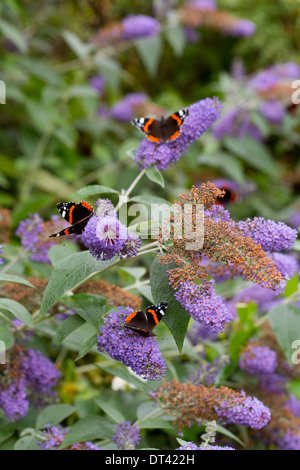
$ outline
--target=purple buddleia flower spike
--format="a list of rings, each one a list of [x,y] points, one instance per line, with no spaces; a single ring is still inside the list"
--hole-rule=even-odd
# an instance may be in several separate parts
[[[130,258],[136,256],[139,251],[142,244],[142,242],[140,238],[134,233],[130,232],[128,232],[128,237],[121,251],[120,252],[120,257],[122,258],[127,257],[125,258]]]
[[[279,252],[292,249],[298,234],[297,230],[293,229],[282,222],[277,222],[261,217],[256,217],[253,219],[248,219],[237,223],[238,229],[246,235],[251,237],[257,244],[260,244],[263,250],[273,252]]]
[[[201,10],[212,11],[216,10],[217,8],[216,2],[213,0],[191,0],[186,3],[186,6]]]
[[[97,91],[99,95],[102,95],[104,91],[105,87],[105,79],[102,75],[98,74],[93,76],[92,76],[89,81],[90,85]]]
[[[285,405],[286,406],[288,407],[295,417],[300,417],[300,399],[295,396],[291,394],[289,397],[289,398]]]
[[[110,312],[106,318],[105,323],[100,329],[98,340],[98,351],[105,352],[111,357],[129,367],[138,375],[144,378],[152,380],[161,380],[166,371],[166,366],[162,357],[157,343],[154,337],[144,337],[138,333],[123,327],[123,324],[128,315],[132,313],[134,309],[119,307],[115,310]]]
[[[140,435],[138,427],[134,425],[132,425],[130,421],[122,422],[115,425],[116,434],[112,437],[112,441],[115,442],[118,448],[124,450],[134,450],[138,444],[140,440]]]
[[[37,444],[44,450],[59,450],[59,448],[66,436],[70,429],[68,428],[63,429],[62,426],[54,426],[46,425],[44,430],[41,435],[41,439]],[[65,448],[64,450],[102,450],[98,446],[89,441],[86,442],[75,443]]]
[[[260,429],[268,423],[271,417],[270,410],[259,400],[255,397],[246,396],[242,390],[240,398],[237,398],[225,400],[219,403],[215,410],[219,417],[224,423],[231,424],[238,424],[242,426],[249,426],[254,429]]]
[[[112,203],[109,199],[98,199],[95,204],[97,208],[95,212],[88,222],[82,234],[81,239],[82,243],[86,246],[94,257],[99,260],[108,260],[119,254],[123,258],[136,256],[141,246],[141,241],[138,236],[133,233],[128,232],[127,228],[118,220],[116,212]]]
[[[299,270],[299,263],[295,257],[291,255],[282,253],[277,253],[276,252],[268,254],[274,263],[276,267],[281,273],[283,277],[288,278],[292,278]]]
[[[26,388],[26,384],[25,380],[22,380],[11,383],[7,388],[1,388],[0,384],[0,406],[3,410],[8,419],[14,421],[26,416],[28,411],[29,403],[27,396]]]
[[[145,103],[148,99],[147,95],[143,93],[129,93],[121,100],[113,105],[110,110],[110,117],[118,120],[122,122],[129,122],[134,118],[136,113],[135,108]]]
[[[179,287],[175,294],[176,299],[195,320],[204,326],[213,333],[217,333],[224,331],[225,323],[232,321],[233,318],[231,313],[227,309],[221,296],[216,294],[214,288],[214,279],[201,286],[200,286],[195,283],[181,281]]]
[[[39,262],[44,262],[50,264],[50,260],[48,254],[49,249],[57,243],[53,239],[49,239],[46,227],[48,225],[50,226],[49,231],[58,232],[67,224],[57,215],[52,216],[49,222],[45,223],[38,213],[35,213],[30,215],[26,220],[21,221],[15,233],[20,237],[22,246],[28,251],[32,260]]]
[[[89,250],[92,255],[97,259],[108,260],[119,254],[128,238],[127,228],[122,224],[119,221],[114,215],[110,215],[103,217],[94,216],[88,222],[82,235],[82,242]]]
[[[60,377],[60,373],[52,362],[47,358],[42,355],[40,351],[36,351],[32,349],[29,349],[24,360],[26,371],[26,379],[31,388],[34,392],[46,395],[49,395],[51,388],[57,385],[58,380]]]
[[[189,442],[187,442],[175,450],[220,450],[235,450],[234,448],[227,446],[221,447],[223,446],[211,445],[210,444],[204,445],[200,445],[200,447],[199,447],[194,443],[191,441]]]
[[[60,446],[69,430],[68,428],[64,429],[60,426],[53,426],[47,425],[46,424],[45,429],[42,433],[43,438],[42,440],[38,442],[38,444],[42,449],[47,450],[57,450]]]
[[[182,155],[186,154],[190,144],[202,136],[202,134],[209,129],[220,116],[221,105],[218,99],[207,98],[191,105],[188,109],[188,115],[184,123],[181,128],[181,133],[175,140],[165,143],[157,144],[146,139],[142,140],[136,152],[136,156],[135,160],[146,168],[156,163],[158,169],[163,170],[175,163],[180,159]]]
[[[262,139],[262,135],[259,130],[255,125],[251,123],[249,111],[241,106],[237,106],[232,109],[227,111],[222,118],[216,125],[213,130],[214,136],[219,140],[224,138],[230,136],[238,138],[242,138],[248,135],[259,141],[263,140]]]
[[[249,37],[253,35],[256,29],[256,25],[251,21],[249,20],[238,19],[233,25],[230,31],[230,35],[234,37]]]
[[[277,356],[276,352],[272,350],[267,346],[261,346],[248,344],[244,351],[240,354],[239,365],[241,369],[250,374],[256,376],[260,376],[263,374],[268,374],[273,373],[277,366]]]
[[[292,226],[296,228],[300,228],[300,210],[298,210],[291,214],[289,218],[289,222]]]
[[[152,17],[140,14],[142,15],[129,15],[122,20],[122,35],[123,39],[128,40],[133,40],[138,38],[155,36],[159,34],[161,30],[161,25],[157,20]]]
[[[1,256],[3,253],[3,247],[4,246],[0,245],[0,254]],[[4,264],[4,262],[2,258],[1,257],[0,255],[0,264],[0,265]]]
[[[300,437],[299,433],[294,433],[290,430],[287,430],[284,436],[277,439],[277,449],[282,450],[300,450]]]
[[[281,102],[273,100],[268,100],[270,101],[265,101],[260,104],[258,108],[259,112],[271,123],[274,124],[279,125],[282,123],[285,113],[285,108],[283,104]]]

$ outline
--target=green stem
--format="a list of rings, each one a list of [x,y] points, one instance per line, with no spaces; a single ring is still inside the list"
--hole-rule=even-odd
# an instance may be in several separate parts
[[[145,173],[145,169],[143,169],[137,176],[135,179],[126,191],[120,196],[119,202],[115,208],[116,211],[118,211],[122,206],[128,202],[128,198],[132,191],[135,187],[139,181]]]

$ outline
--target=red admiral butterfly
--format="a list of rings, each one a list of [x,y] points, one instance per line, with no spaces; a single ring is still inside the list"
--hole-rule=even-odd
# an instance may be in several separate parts
[[[167,118],[162,117],[161,120],[150,118],[145,118],[145,117],[134,119],[131,123],[146,135],[147,139],[153,142],[159,143],[164,142],[172,141],[176,139],[180,134],[180,129],[182,125],[189,113],[187,109],[182,109],[177,112],[172,114]]]
[[[238,194],[228,187],[227,188],[225,184],[223,184],[222,187],[219,187],[220,190],[225,191],[225,193],[223,197],[218,196],[216,202],[217,204],[221,204],[225,205],[229,203],[233,203],[236,202],[238,198]]]
[[[71,234],[76,234],[78,235],[82,233],[88,221],[94,212],[92,206],[88,203],[84,201],[78,203],[71,202],[67,203],[63,203],[59,202],[57,205],[57,209],[61,214],[64,219],[72,225],[66,228],[55,234],[50,235],[49,237],[58,237]]]
[[[123,326],[132,330],[146,337],[155,335],[152,331],[157,325],[164,315],[167,308],[168,304],[167,302],[162,302],[157,305],[152,305],[146,308],[146,314],[141,310],[135,311],[130,314],[126,319]]]

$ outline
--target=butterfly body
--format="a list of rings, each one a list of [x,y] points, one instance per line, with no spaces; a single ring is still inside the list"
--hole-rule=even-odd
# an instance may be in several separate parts
[[[82,233],[86,225],[94,212],[92,206],[88,203],[84,201],[78,203],[71,202],[67,203],[63,203],[59,202],[57,205],[58,210],[66,221],[72,225],[64,229],[57,233],[50,235],[49,238],[54,237],[58,237],[71,234],[75,234],[78,235]]]
[[[160,304],[148,306],[145,313],[141,310],[132,312],[126,319],[123,325],[126,328],[128,328],[135,332],[136,332],[145,337],[154,336],[153,330],[162,318],[167,308],[168,304],[167,302],[161,302]]]
[[[143,133],[144,133],[149,141],[157,143],[157,144],[169,142],[175,140],[180,134],[182,125],[188,115],[188,109],[183,110],[183,109],[172,114],[167,118],[161,117],[160,120],[152,118],[148,118],[144,117],[135,119],[131,123],[136,127]]]

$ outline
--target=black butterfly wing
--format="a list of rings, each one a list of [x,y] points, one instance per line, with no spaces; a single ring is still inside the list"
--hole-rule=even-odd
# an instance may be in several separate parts
[[[123,325],[123,326],[132,330],[144,336],[154,336],[151,332],[148,327],[148,322],[146,314],[141,310],[139,310],[131,313],[126,319]]]
[[[164,137],[162,125],[161,121],[151,118],[141,118],[137,119],[133,119],[132,124],[145,134],[148,139],[149,140],[153,142],[160,143],[163,139]]]
[[[154,305],[147,307],[146,312],[148,323],[149,330],[152,331],[157,325],[163,317],[168,305],[167,302],[161,302],[160,304]]]
[[[183,123],[188,115],[188,110],[180,110],[175,113],[172,114],[165,120],[164,125],[164,140],[168,140],[171,141],[176,139],[180,134],[180,129]]]
[[[81,235],[83,231],[89,220],[92,214],[90,214],[84,219],[64,229],[57,233],[50,235],[49,238],[56,237],[58,237],[72,234]]]
[[[71,202],[67,203],[63,203],[59,202],[57,205],[57,208],[61,214],[64,219],[71,224],[75,224],[79,222],[89,216],[93,211],[92,206],[84,201],[78,203]]]

